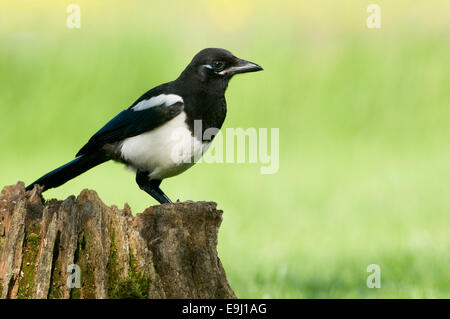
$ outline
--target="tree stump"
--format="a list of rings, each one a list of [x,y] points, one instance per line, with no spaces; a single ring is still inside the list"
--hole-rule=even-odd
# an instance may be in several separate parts
[[[72,196],[63,201],[52,199],[44,203],[38,186],[26,193],[23,182],[5,187],[0,195],[0,298],[236,298],[227,281],[225,273],[216,251],[218,230],[222,220],[222,211],[216,209],[216,204],[211,202],[189,202],[159,205],[150,207],[134,217],[128,205],[121,210],[114,206],[109,207],[102,202],[95,191],[83,190],[78,197]]]

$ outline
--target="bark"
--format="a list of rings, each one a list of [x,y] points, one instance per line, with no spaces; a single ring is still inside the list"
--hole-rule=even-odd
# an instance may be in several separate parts
[[[78,197],[71,196],[62,202],[54,199],[43,202],[38,186],[26,193],[22,182],[15,185],[5,187],[0,195],[0,298],[236,298],[227,281],[225,273],[216,251],[218,230],[222,220],[222,211],[216,209],[216,204],[211,202],[189,202],[159,205],[150,207],[134,217],[128,205],[121,210],[114,206],[109,207],[101,201],[95,191],[83,190]],[[70,284],[76,284],[76,273],[80,274],[80,288],[70,288]]]

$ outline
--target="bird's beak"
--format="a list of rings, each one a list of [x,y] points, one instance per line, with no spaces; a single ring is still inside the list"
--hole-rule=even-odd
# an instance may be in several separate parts
[[[236,64],[229,68],[224,70],[218,74],[227,75],[232,75],[240,73],[244,73],[260,71],[264,69],[263,68],[257,64],[252,62],[241,59],[238,59]]]

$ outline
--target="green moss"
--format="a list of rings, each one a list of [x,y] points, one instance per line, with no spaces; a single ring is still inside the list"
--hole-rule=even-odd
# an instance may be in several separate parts
[[[25,240],[24,250],[21,268],[21,272],[19,282],[18,299],[27,299],[31,297],[33,289],[36,269],[36,264],[38,252],[39,248],[40,238],[39,234],[40,230],[38,226],[32,226],[27,232]]]
[[[109,283],[108,296],[112,299],[144,299],[148,298],[148,291],[150,283],[150,279],[137,270],[135,266],[135,258],[130,247],[130,264],[128,278],[120,278],[119,273],[119,268],[117,250],[117,242],[116,244],[114,233],[111,234],[111,250],[108,265],[108,273]]]
[[[109,292],[109,298],[114,299],[148,299],[148,291],[150,283],[150,279],[146,277],[140,273],[132,273],[129,278],[122,280],[115,284],[113,290]]]
[[[131,294],[135,296],[134,298],[142,298],[140,299],[148,298],[148,291],[150,286],[151,280],[146,276],[137,270],[136,264],[136,260],[134,256],[133,251],[131,247],[129,247],[130,255],[130,261],[129,280],[127,285]]]
[[[70,299],[79,299],[81,298],[80,291],[81,288],[72,288],[70,291]],[[79,259],[80,241],[78,240],[76,249],[74,253],[74,263],[77,264]]]
[[[5,237],[0,237],[0,252],[2,249],[5,241]]]
[[[82,233],[79,237],[75,254],[74,263],[80,267],[81,277],[81,288],[72,288],[70,296],[71,299],[78,299],[82,298],[87,299],[92,299],[96,298],[95,289],[95,281],[93,269],[95,268],[90,259],[88,258],[91,239],[89,233]]]
[[[38,244],[40,240],[40,236],[39,235],[35,233],[31,233],[31,235],[30,233],[27,239],[27,241],[34,245]]]
[[[108,296],[111,298],[121,298],[117,296],[120,283],[118,269],[118,265],[117,258],[118,260],[117,251],[117,246],[115,240],[114,232],[112,230],[111,238],[111,242],[110,253],[107,268],[107,273],[109,282],[108,291]]]
[[[52,270],[48,298],[51,299],[58,299],[62,298],[62,288],[66,283],[62,275],[63,271],[60,258],[59,258],[60,232],[58,232],[53,253]]]
[[[120,263],[118,253],[117,242],[114,231],[111,234],[111,243],[110,254],[107,266],[108,286],[108,297],[112,299],[143,299],[148,298],[148,292],[151,280],[136,269],[136,259],[130,247],[130,263],[129,272],[127,278],[120,277]],[[75,253],[74,263],[80,267],[81,273],[81,288],[72,288],[70,296],[71,299],[89,298],[95,298],[95,281],[93,269],[95,268],[95,265],[91,265],[91,261],[88,257],[91,237],[87,233],[80,235]],[[51,298],[58,298],[58,289],[51,289],[49,296]],[[60,265],[56,262],[55,267],[55,273]]]
[[[62,280],[61,275],[62,271],[61,266],[61,261],[58,259],[55,264],[54,269],[52,273],[52,277],[51,282],[49,289],[49,293],[48,298],[51,299],[58,299],[62,298],[62,286],[66,284],[64,280]]]

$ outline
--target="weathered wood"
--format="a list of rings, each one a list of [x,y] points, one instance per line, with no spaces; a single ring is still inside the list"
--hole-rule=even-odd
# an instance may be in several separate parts
[[[38,187],[26,193],[23,183],[5,187],[0,195],[0,298],[236,298],[227,281],[225,273],[216,251],[218,230],[222,220],[222,211],[216,209],[216,204],[209,202],[189,202],[159,205],[151,207],[133,217],[127,204],[122,211],[115,206],[109,207],[101,201],[95,191],[83,190],[78,197],[72,196],[63,201],[51,200],[44,203]],[[69,265],[80,266],[81,288],[70,288],[66,281],[72,273],[67,271]]]

